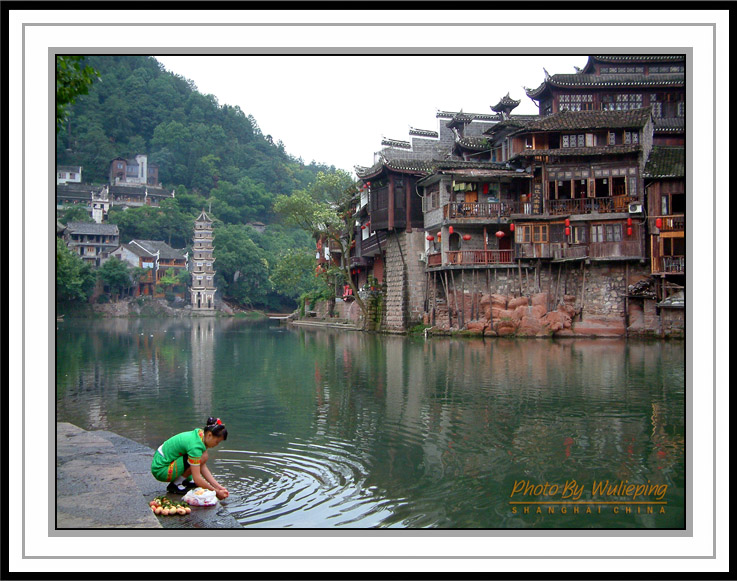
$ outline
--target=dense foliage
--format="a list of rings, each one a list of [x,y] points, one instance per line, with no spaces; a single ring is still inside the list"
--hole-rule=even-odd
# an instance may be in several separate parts
[[[236,106],[220,105],[215,96],[200,94],[193,82],[166,71],[153,57],[104,55],[74,61],[79,67],[97,70],[101,81],[86,85],[89,93],[77,95],[75,103],[68,105],[66,121],[57,131],[57,164],[82,166],[85,183],[107,183],[110,160],[118,156],[129,158],[145,152],[151,164],[158,164],[161,186],[175,191],[175,198],[165,200],[160,207],[112,208],[108,220],[118,225],[122,242],[135,238],[162,240],[177,248],[191,249],[193,219],[205,208],[216,221],[215,254],[219,288],[225,298],[256,307],[293,306],[296,296],[315,289],[309,278],[314,266],[303,257],[314,253],[314,240],[299,228],[282,226],[272,208],[277,195],[291,196],[294,191],[310,189],[319,172],[330,176],[336,169],[314,162],[307,164],[287,153],[284,144],[261,132],[255,119]],[[258,222],[267,226],[263,234],[247,225]],[[302,270],[285,276],[286,268]]]

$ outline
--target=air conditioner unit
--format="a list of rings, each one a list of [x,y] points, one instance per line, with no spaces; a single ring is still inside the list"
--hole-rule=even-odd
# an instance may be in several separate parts
[[[643,213],[643,204],[638,202],[634,202],[629,204],[629,213],[633,213],[634,214],[639,213]]]
[[[427,262],[427,258],[426,253],[422,252],[419,253],[419,258],[418,258],[420,262]]]

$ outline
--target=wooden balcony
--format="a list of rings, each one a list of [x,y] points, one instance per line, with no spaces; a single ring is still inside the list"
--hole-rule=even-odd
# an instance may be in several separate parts
[[[367,238],[361,241],[361,256],[373,256],[381,252],[381,248],[387,237],[387,232],[383,230],[375,232]]]
[[[462,250],[460,251],[449,251],[447,254],[447,263],[451,265],[479,265],[502,264],[511,264],[513,261],[513,255],[512,250]]]
[[[684,274],[685,272],[686,261],[685,256],[663,256],[661,257],[654,257],[652,263],[652,270],[653,274]]]
[[[586,198],[563,200],[549,200],[547,203],[548,214],[555,215],[589,214],[594,212],[603,213],[624,213],[628,212],[630,202],[638,202],[637,198],[628,196],[613,196],[615,197],[591,198]]]
[[[445,262],[443,262],[442,253],[427,254],[427,267],[454,266],[458,265],[467,266],[478,266],[502,264],[513,264],[513,250],[462,250],[458,251],[450,251],[446,253]]]
[[[658,232],[681,232],[685,231],[685,215],[665,215],[661,216],[648,216],[648,224],[650,232],[657,234]],[[661,224],[660,228],[657,227],[657,222],[659,219]]]
[[[640,241],[636,240],[624,240],[616,242],[601,242],[589,244],[589,258],[644,258],[644,250]]]
[[[462,202],[452,202],[444,206],[444,218],[448,219],[457,220],[480,218],[492,219],[497,218],[508,218],[514,213],[519,213],[523,212],[521,202],[472,203]]]

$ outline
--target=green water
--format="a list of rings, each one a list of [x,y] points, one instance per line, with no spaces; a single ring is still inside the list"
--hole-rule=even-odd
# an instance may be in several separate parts
[[[638,342],[619,340],[479,340],[380,336],[348,331],[280,327],[276,324],[230,319],[127,319],[68,321],[57,324],[57,419],[88,429],[108,429],[154,448],[172,434],[203,425],[208,415],[220,416],[229,429],[229,438],[211,454],[210,469],[231,492],[227,507],[244,527],[347,528],[395,527],[464,528],[680,528],[684,527],[685,357],[683,342]],[[648,485],[635,497],[626,485]],[[597,486],[625,484],[607,494]],[[570,495],[575,480],[580,496]]]

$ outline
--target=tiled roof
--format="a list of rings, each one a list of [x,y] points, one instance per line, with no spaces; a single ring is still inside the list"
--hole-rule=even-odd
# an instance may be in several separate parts
[[[461,160],[438,160],[433,163],[435,168],[439,170],[452,170],[471,169],[502,170],[507,169],[506,163],[492,162],[481,162]]]
[[[511,98],[508,92],[507,95],[501,98],[499,102],[495,105],[490,108],[496,112],[500,112],[509,108],[514,108],[520,104],[521,100],[515,100]]]
[[[74,183],[56,184],[56,196],[73,196],[90,198],[91,194],[101,190],[101,186],[99,186],[88,184]]]
[[[469,137],[462,137],[454,128],[455,139],[455,143],[466,149],[469,149],[479,151],[484,151],[489,149],[490,144],[488,139],[484,137],[471,136]]]
[[[409,133],[411,135],[426,137],[438,138],[440,134],[436,131],[424,130],[411,127],[410,126]]]
[[[651,151],[643,174],[644,177],[649,178],[685,177],[685,147],[654,146]]]
[[[522,152],[515,154],[511,159],[522,157],[549,156],[565,157],[584,156],[590,156],[613,155],[635,153],[641,151],[641,145],[616,145],[614,146],[582,147],[572,148],[544,149],[528,149]]]
[[[147,192],[150,196],[171,196],[172,193],[163,188],[160,188],[148,185],[137,184],[135,185],[110,185],[109,190],[110,194],[114,195],[118,194],[122,195],[127,194],[140,194],[142,195]]]
[[[613,74],[601,75],[574,73],[572,74],[557,74],[548,78],[538,87],[534,89],[525,88],[527,96],[533,99],[538,98],[548,86],[567,88],[599,88],[603,87],[626,88],[641,88],[679,86],[683,86],[685,82],[685,73],[651,74]]]
[[[361,166],[354,166],[357,176],[362,179],[366,179],[374,177],[380,174],[385,167],[401,173],[426,174],[431,172],[433,162],[428,161],[405,159],[387,159],[382,156],[379,162],[368,168]]]
[[[654,118],[654,133],[681,133],[685,132],[685,118]]]
[[[82,169],[82,166],[74,166],[62,165],[58,165],[56,169],[57,169],[57,171],[75,172],[80,173]]]
[[[164,259],[185,260],[183,253],[170,247],[168,244],[162,241],[144,240],[133,240],[125,246],[130,250],[136,254],[141,256],[141,250],[147,251],[149,255],[154,255],[159,251],[159,258]]]
[[[92,222],[91,223],[83,222],[71,222],[67,224],[67,229],[70,233],[75,234],[106,235],[119,235],[118,225],[114,224],[100,224]]]
[[[574,130],[620,128],[639,128],[644,126],[651,117],[651,107],[626,111],[564,111],[550,115],[528,123],[523,131],[551,131]]]
[[[624,63],[646,61],[654,62],[665,61],[685,61],[685,55],[603,55],[589,56],[589,60],[595,60],[601,62],[619,63],[622,62]]]
[[[457,112],[437,111],[436,118],[441,118],[452,119],[460,114],[465,117],[469,117],[469,120],[490,121],[498,121],[502,119],[501,115],[497,114],[489,114],[469,113]]]
[[[396,140],[387,138],[383,138],[381,142],[382,145],[399,148],[411,149],[411,144],[406,141]]]

